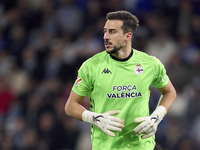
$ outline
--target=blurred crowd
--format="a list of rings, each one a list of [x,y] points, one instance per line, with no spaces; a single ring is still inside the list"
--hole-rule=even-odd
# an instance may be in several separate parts
[[[103,39],[103,29],[106,15],[109,11],[126,10],[136,15],[140,21],[140,25],[134,37],[133,44],[133,48],[143,51],[160,59],[167,69],[167,73],[176,89],[178,96],[173,106],[159,126],[156,134],[157,150],[200,150],[200,144],[200,39],[200,1],[196,0],[1,0],[0,3],[0,150],[90,150],[90,125],[66,116],[64,111],[64,107],[70,91],[77,76],[77,71],[83,61],[97,53],[104,50]],[[155,107],[160,96],[159,92],[153,87],[151,88],[150,107],[151,112]],[[87,96],[83,102],[84,106],[89,109],[89,101]]]

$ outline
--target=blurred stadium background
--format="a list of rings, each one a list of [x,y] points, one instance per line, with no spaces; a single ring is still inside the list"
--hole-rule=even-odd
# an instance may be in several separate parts
[[[77,71],[83,61],[97,53],[104,50],[103,39],[103,30],[106,13],[110,11],[121,10],[127,10],[136,15],[140,21],[140,25],[135,35],[132,47],[158,57],[166,67],[167,73],[171,79],[177,91],[178,95],[173,107],[159,126],[156,138],[157,146],[158,150],[200,150],[200,0],[1,0],[0,3],[0,150],[90,150],[90,129],[89,125],[68,117],[64,114],[64,106],[72,86],[77,75]],[[152,94],[150,98],[150,108],[153,110],[160,96],[158,91],[152,87]],[[88,101],[87,97],[82,104],[88,108]]]

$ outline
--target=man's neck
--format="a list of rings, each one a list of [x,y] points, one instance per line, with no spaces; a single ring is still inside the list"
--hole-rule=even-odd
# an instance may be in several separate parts
[[[129,60],[132,56],[133,54],[133,50],[131,48],[131,51],[129,55],[125,58],[121,59],[118,58],[113,55],[110,54],[110,57],[115,60],[120,61],[125,61]]]
[[[127,58],[130,54],[132,50],[130,46],[129,48],[125,48],[120,50],[116,53],[112,54],[111,55],[118,59],[123,59]]]

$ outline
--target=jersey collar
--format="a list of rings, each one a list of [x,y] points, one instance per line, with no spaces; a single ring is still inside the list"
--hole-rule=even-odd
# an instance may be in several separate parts
[[[127,58],[121,59],[117,58],[110,54],[110,57],[115,60],[117,61],[121,61],[124,62],[128,60],[132,57],[133,53],[133,50],[131,50],[131,52]]]

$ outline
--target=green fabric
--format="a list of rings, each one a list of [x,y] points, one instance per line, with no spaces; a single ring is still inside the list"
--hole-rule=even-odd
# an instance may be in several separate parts
[[[134,123],[134,119],[140,117],[145,116],[149,116],[149,107],[150,85],[160,88],[164,87],[169,81],[166,71],[163,65],[157,58],[150,56],[145,53],[135,50],[133,50],[133,54],[131,58],[126,61],[118,61],[112,58],[104,51],[94,56],[83,63],[78,72],[79,77],[75,83],[72,90],[76,93],[82,96],[89,96],[90,100],[90,111],[101,113],[113,110],[122,110],[116,116],[125,120],[125,128],[123,128],[121,133],[115,132],[115,137],[111,137],[107,135],[96,126],[92,125],[91,132],[91,137],[93,150],[114,150],[118,149],[127,150],[136,150],[141,148],[149,150],[153,149],[155,145],[154,136],[146,139],[141,139],[141,136],[134,136],[133,130],[138,124]]]

